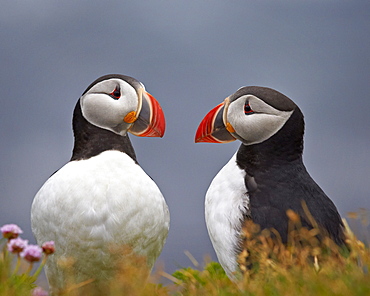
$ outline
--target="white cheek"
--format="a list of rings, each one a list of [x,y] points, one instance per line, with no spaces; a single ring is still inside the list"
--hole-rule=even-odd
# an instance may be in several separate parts
[[[238,120],[234,125],[230,122],[233,126],[236,132],[240,137],[244,139],[246,144],[255,144],[260,143],[266,140],[272,136],[280,130],[283,126],[289,117],[292,112],[286,112],[288,116],[280,116],[268,114],[258,114],[244,115],[244,118],[242,120]]]
[[[81,102],[81,107],[83,115],[89,122],[95,125],[103,128],[115,126],[119,122],[123,120],[123,112],[121,115],[120,108],[118,102],[103,94],[87,94]]]
[[[119,125],[121,125],[125,116],[128,113],[137,109],[138,101],[136,96],[129,96],[131,97],[122,96],[119,100],[115,100],[106,94],[101,94],[91,93],[87,94],[81,98],[81,107],[83,115],[89,122],[101,128],[112,130]]]
[[[291,115],[293,111],[281,111],[274,108],[263,103],[261,105],[261,100],[255,98],[254,104],[256,107],[255,109],[251,103],[251,107],[257,112],[252,114],[246,115],[244,112],[245,99],[241,99],[235,101],[229,105],[227,120],[232,125],[235,130],[237,135],[241,138],[242,142],[249,145],[263,142],[272,136],[280,130]],[[256,111],[257,107],[258,111]]]

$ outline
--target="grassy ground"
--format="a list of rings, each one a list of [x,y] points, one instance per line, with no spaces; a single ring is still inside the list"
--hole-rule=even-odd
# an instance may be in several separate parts
[[[317,240],[317,231],[298,228],[299,223],[292,223],[289,245],[284,245],[273,239],[265,232],[259,233],[255,225],[251,225],[245,229],[245,250],[240,254],[239,261],[242,273],[235,275],[238,279],[233,282],[228,278],[220,265],[214,262],[206,262],[202,268],[194,261],[194,268],[179,269],[171,275],[162,270],[155,270],[151,276],[147,285],[143,284],[142,275],[146,273],[141,267],[146,265],[139,258],[133,264],[122,266],[122,270],[106,287],[105,295],[192,295],[282,295],[287,296],[292,295],[341,295],[345,296],[358,295],[370,295],[370,250],[347,228],[347,244],[350,251],[338,247],[327,238],[321,242]],[[0,256],[0,295],[8,296],[12,295],[32,295],[35,278],[27,270],[26,266],[14,275],[14,265],[9,258],[12,254]],[[72,279],[63,295],[90,295],[89,288],[91,283],[74,283]],[[167,285],[157,284],[164,276],[173,283]],[[293,222],[295,218],[293,214],[291,218]]]

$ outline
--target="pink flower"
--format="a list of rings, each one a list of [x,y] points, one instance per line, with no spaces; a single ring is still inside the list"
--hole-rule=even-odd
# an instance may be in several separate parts
[[[47,292],[43,289],[40,287],[36,287],[32,292],[32,296],[48,296],[48,292]]]
[[[40,260],[42,255],[42,248],[36,245],[28,245],[23,251],[20,255],[26,260],[32,263]]]
[[[28,244],[28,240],[24,240],[20,238],[16,238],[9,240],[9,241],[7,245],[8,251],[14,253],[19,253],[23,251],[27,246]]]
[[[44,242],[41,247],[42,247],[43,252],[47,255],[50,255],[54,253],[55,251],[55,246],[54,241],[47,241],[49,242]]]
[[[1,227],[0,230],[2,233],[4,238],[7,238],[8,240],[16,238],[20,235],[19,234],[23,233],[23,232],[20,227],[19,227],[15,224],[6,224]]]

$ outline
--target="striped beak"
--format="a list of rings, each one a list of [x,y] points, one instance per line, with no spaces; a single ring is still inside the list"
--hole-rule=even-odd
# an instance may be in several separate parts
[[[141,108],[139,112],[139,116],[135,120],[129,131],[131,134],[142,137],[163,137],[165,130],[165,119],[163,111],[160,105],[156,99],[150,94],[144,90],[143,90],[141,95],[142,99],[141,104]]]
[[[204,118],[201,122],[197,130],[195,138],[196,143],[202,142],[215,143],[226,143],[231,142],[236,140],[231,134],[228,130],[224,123],[224,118],[225,104],[229,100],[224,100],[226,101],[218,105],[209,112]]]

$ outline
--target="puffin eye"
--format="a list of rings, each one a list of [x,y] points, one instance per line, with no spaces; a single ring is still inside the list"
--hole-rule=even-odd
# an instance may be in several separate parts
[[[254,113],[254,112],[251,107],[249,103],[250,102],[246,102],[244,106],[244,111],[245,115],[249,115]]]
[[[121,95],[120,88],[121,87],[117,86],[112,93],[108,94],[114,99],[119,99]]]

